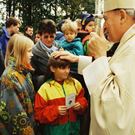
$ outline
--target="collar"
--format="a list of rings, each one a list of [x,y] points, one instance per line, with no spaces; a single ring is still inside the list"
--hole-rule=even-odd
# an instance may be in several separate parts
[[[3,33],[5,33],[6,36],[9,40],[10,36],[8,32],[6,27],[4,25],[3,29],[2,27]]]

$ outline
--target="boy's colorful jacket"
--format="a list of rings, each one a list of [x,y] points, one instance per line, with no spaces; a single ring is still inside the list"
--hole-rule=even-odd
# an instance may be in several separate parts
[[[35,100],[35,108],[34,106],[35,114],[35,119],[41,123],[43,123],[47,126],[45,126],[45,131],[48,132],[48,135],[68,135],[71,133],[76,132],[76,135],[79,134],[79,127],[78,114],[79,114],[83,113],[87,106],[87,101],[84,97],[84,91],[80,83],[75,79],[71,78],[64,81],[63,84],[61,84],[53,80],[50,80],[44,83],[40,88],[36,95]],[[78,111],[73,110],[73,108],[70,108],[67,113],[67,114],[63,116],[59,115],[58,106],[63,105],[65,105],[65,97],[71,94],[74,93],[76,96],[76,102],[78,102],[82,105],[82,109]]]
[[[34,135],[33,128],[34,125],[33,110],[34,91],[33,86],[31,79],[31,74],[30,76],[29,70],[22,66],[22,69],[20,70],[17,69],[15,65],[15,58],[11,57],[9,60],[8,66],[5,69],[1,78],[0,97],[0,134],[5,135]]]

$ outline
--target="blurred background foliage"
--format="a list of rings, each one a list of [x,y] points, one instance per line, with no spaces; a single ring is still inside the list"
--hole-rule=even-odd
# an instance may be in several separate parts
[[[40,20],[41,20],[44,18],[48,18],[52,19],[57,23],[63,19],[70,17],[73,21],[74,20],[79,17],[79,15],[83,12],[94,13],[95,11],[95,0],[55,0],[1,0],[0,3],[0,9],[1,19],[0,26],[2,26],[2,23],[6,21],[6,18],[8,18],[11,16],[15,16],[19,18],[21,20],[22,24],[22,29],[27,25],[31,25],[36,29]],[[2,8],[6,9],[4,10],[6,11],[2,12],[3,10]]]

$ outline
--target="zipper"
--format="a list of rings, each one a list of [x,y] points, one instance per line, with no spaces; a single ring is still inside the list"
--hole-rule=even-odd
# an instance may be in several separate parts
[[[63,85],[62,83],[62,89],[65,96],[66,98],[66,93]],[[68,123],[69,121],[69,108],[67,111],[68,119]]]

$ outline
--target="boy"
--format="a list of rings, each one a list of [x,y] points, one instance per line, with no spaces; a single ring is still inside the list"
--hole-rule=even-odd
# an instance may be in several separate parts
[[[85,110],[87,106],[87,101],[84,96],[84,91],[79,81],[76,80],[76,79],[69,76],[70,68],[70,64],[68,61],[62,60],[59,58],[56,59],[52,57],[49,59],[48,66],[48,73],[50,73],[50,79],[43,84],[38,91],[35,97],[35,108],[34,106],[35,114],[35,119],[41,123],[44,124],[43,135],[72,135],[79,135],[80,126],[79,122],[78,115],[83,113]],[[65,99],[69,99],[70,96],[71,98],[71,94],[72,96],[71,100],[67,100]]]

